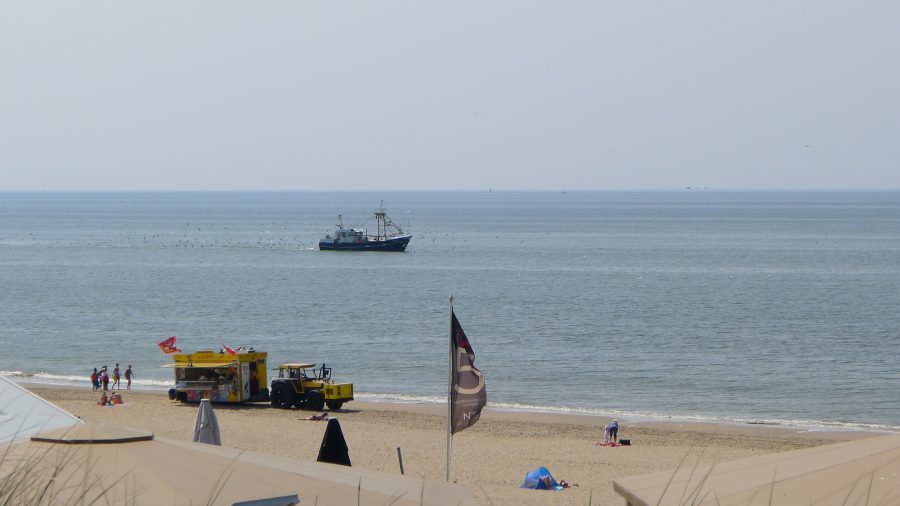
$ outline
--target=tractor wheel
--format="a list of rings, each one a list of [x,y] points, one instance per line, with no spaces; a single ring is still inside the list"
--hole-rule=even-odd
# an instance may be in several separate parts
[[[324,395],[320,391],[316,390],[312,390],[307,393],[307,397],[305,405],[306,409],[314,411],[319,411],[323,410],[325,403]]]
[[[326,403],[328,407],[331,411],[336,411],[340,410],[343,404],[343,401],[339,400],[327,400]]]
[[[280,399],[281,389],[277,385],[272,387],[270,398],[270,402],[273,407],[280,407]]]
[[[289,409],[291,406],[291,395],[285,385],[277,384],[273,386],[270,398],[271,406],[278,407]]]

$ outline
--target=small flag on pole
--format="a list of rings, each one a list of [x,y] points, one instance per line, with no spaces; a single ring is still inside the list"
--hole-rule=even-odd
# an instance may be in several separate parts
[[[170,337],[157,344],[163,352],[167,354],[179,352],[183,351],[175,346],[176,338],[175,336],[170,336]]]
[[[473,425],[478,421],[482,409],[486,404],[486,391],[484,379],[481,371],[474,366],[475,355],[465,333],[451,308],[451,352],[452,362],[451,371],[452,381],[450,399],[451,435],[459,432]]]

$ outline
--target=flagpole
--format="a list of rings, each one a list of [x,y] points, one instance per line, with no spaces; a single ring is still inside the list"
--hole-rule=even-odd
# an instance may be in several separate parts
[[[451,459],[452,431],[452,399],[453,377],[453,327],[452,323],[453,307],[453,296],[451,292],[449,299],[450,313],[449,318],[449,350],[448,357],[449,361],[448,370],[448,390],[447,433],[446,463],[445,467],[445,481],[449,483]]]

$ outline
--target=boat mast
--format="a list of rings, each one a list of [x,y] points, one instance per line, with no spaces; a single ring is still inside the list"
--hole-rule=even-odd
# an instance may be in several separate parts
[[[382,200],[379,207],[374,213],[377,224],[377,234],[375,238],[377,241],[382,239],[387,240],[390,236],[402,235],[403,231],[400,227],[393,223],[389,217],[387,217]],[[391,227],[397,231],[393,234],[389,234],[388,227]]]
[[[375,238],[377,240],[387,237],[387,232],[385,222],[385,216],[386,214],[383,205],[383,201],[381,201],[380,206],[375,212],[375,216],[377,225],[377,234]]]

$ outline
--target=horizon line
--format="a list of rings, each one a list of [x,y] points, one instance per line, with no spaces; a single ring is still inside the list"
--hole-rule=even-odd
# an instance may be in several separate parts
[[[674,192],[695,193],[723,192],[736,193],[787,192],[820,193],[862,192],[885,193],[900,191],[900,187],[896,188],[727,188],[686,187],[680,188],[618,189],[557,189],[553,190],[543,189],[405,189],[270,189],[9,189],[0,189],[0,194],[29,193],[191,193],[545,193],[605,193]]]

